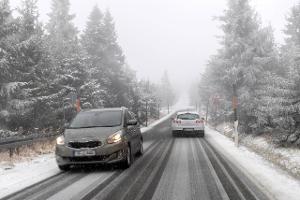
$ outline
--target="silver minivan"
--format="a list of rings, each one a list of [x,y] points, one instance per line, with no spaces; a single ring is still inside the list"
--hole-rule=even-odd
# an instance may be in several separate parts
[[[70,124],[66,128],[63,134],[56,139],[56,159],[58,166],[61,170],[68,170],[72,165],[85,164],[103,164],[116,163],[121,164],[122,167],[127,168],[132,164],[134,155],[139,154],[143,154],[143,139],[139,125],[135,117],[135,115],[126,108],[123,107],[119,108],[92,109],[79,112]]]

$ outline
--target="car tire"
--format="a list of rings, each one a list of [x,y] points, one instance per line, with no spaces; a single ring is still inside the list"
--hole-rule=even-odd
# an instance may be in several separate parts
[[[70,165],[58,165],[58,168],[63,171],[67,171],[70,170]]]
[[[173,137],[177,137],[179,135],[174,131],[172,131],[172,135]]]
[[[138,156],[142,156],[144,154],[143,141],[141,138],[140,143],[140,147],[138,152],[137,153]]]
[[[204,132],[200,132],[199,135],[199,137],[204,138],[205,133]]]
[[[132,164],[133,160],[133,157],[131,149],[129,145],[128,146],[126,149],[127,153],[126,154],[126,158],[121,164],[121,168],[125,169],[129,168]]]

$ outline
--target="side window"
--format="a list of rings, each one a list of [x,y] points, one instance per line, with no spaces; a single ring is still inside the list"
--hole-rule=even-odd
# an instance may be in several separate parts
[[[130,112],[128,112],[131,120],[133,119],[137,119],[135,117],[135,114],[129,111]]]
[[[129,111],[127,111],[126,114],[126,119],[124,119],[128,121],[133,119]]]

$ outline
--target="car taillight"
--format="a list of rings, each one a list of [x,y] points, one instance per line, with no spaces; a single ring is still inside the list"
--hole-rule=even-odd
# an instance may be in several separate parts
[[[196,120],[196,123],[200,123],[199,124],[204,122],[202,121],[204,120]]]

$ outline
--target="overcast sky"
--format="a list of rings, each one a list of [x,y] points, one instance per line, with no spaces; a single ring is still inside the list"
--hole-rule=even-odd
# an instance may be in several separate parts
[[[70,0],[71,4],[71,12],[76,14],[75,24],[80,30],[84,29],[86,20],[93,6],[96,4],[103,10],[109,9],[114,17],[119,38],[119,42],[122,47],[127,58],[128,63],[137,73],[139,78],[148,78],[154,81],[160,80],[164,70],[167,70],[171,79],[175,86],[181,88],[188,87],[188,84],[198,77],[199,72],[203,70],[210,55],[214,54],[218,48],[218,41],[215,36],[222,34],[218,27],[219,23],[213,20],[213,16],[219,16],[226,7],[226,0]],[[278,42],[282,44],[284,36],[282,32],[285,25],[285,16],[288,14],[290,7],[296,4],[299,0],[252,0],[251,3],[261,17],[262,21],[265,25],[271,24],[275,31],[275,37]],[[48,20],[47,14],[50,10],[51,0],[39,0],[41,20],[45,22]],[[20,0],[11,0],[12,8],[20,3]]]

